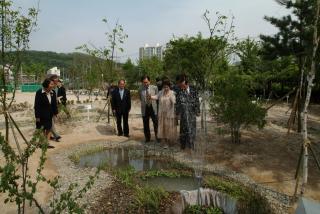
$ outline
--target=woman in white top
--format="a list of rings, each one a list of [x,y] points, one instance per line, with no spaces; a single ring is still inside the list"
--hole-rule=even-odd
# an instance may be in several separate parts
[[[158,138],[161,139],[164,144],[164,147],[167,148],[168,144],[172,145],[176,142],[177,138],[177,127],[175,121],[175,105],[176,101],[174,92],[170,89],[170,81],[168,80],[164,80],[162,86],[163,86],[161,91],[159,92],[157,96],[152,96],[152,99],[158,99],[159,101],[158,118]]]

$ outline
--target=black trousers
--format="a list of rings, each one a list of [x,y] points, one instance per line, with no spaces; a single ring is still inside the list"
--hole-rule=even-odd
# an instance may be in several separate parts
[[[152,105],[149,106],[146,106],[145,112],[145,116],[143,116],[143,121],[144,131],[145,139],[146,141],[150,141],[151,136],[150,132],[150,128],[149,123],[151,117],[153,123],[154,129],[156,139],[157,141],[157,135],[158,123],[157,116],[154,111]]]
[[[127,112],[116,112],[116,121],[117,125],[118,135],[129,135],[129,131],[128,118],[129,113]],[[122,127],[122,120],[123,122],[123,130]]]

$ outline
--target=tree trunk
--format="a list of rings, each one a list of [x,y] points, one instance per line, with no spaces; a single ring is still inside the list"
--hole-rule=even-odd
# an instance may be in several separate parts
[[[242,141],[240,141],[241,138],[240,127],[236,125],[235,125],[231,127],[231,139],[232,143],[238,144]]]
[[[301,194],[304,194],[306,188],[308,177],[308,151],[309,143],[307,126],[308,112],[308,106],[310,101],[313,84],[313,80],[315,79],[316,63],[316,57],[319,44],[319,40],[320,38],[318,35],[318,22],[320,13],[320,0],[317,0],[316,4],[316,16],[313,28],[314,29],[313,36],[313,50],[311,58],[311,65],[310,70],[307,77],[307,91],[304,108],[302,122],[303,120],[302,127],[302,132],[304,147],[303,168],[303,177],[301,190]]]

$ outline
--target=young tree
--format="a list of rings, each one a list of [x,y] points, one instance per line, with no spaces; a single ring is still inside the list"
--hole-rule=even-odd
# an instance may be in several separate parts
[[[17,86],[18,80],[18,76],[21,66],[21,53],[28,48],[29,37],[36,20],[37,12],[36,8],[30,8],[27,15],[23,15],[19,10],[14,10],[12,6],[12,2],[7,0],[0,0],[0,19],[1,24],[0,28],[1,34],[0,38],[1,40],[1,48],[0,63],[1,61],[0,74],[1,90],[0,92],[2,113],[4,114],[6,131],[5,136],[5,140],[8,141],[9,133],[9,118],[7,114],[5,114],[11,106],[15,96],[15,90]],[[14,81],[13,94],[10,98],[8,95],[8,86],[9,82],[10,69],[13,73]]]
[[[107,40],[107,46],[102,47],[98,48],[93,45],[90,46],[86,44],[76,48],[81,50],[92,56],[96,59],[96,62],[99,67],[100,73],[98,76],[102,76],[104,81],[112,82],[117,79],[118,75],[114,68],[115,63],[114,62],[116,50],[117,51],[123,52],[123,48],[121,46],[128,37],[125,33],[123,27],[117,21],[113,29],[111,29],[106,18],[102,20],[109,27],[109,31],[105,33]]]
[[[248,83],[243,75],[239,75],[236,71],[229,71],[218,80],[215,85],[215,95],[211,99],[211,110],[212,114],[216,117],[218,121],[228,125],[230,129],[232,142],[235,143],[240,143],[241,135],[241,129],[250,125],[256,125],[260,128],[263,128],[265,124],[266,110],[261,107],[258,103],[253,102],[249,95],[248,87]]]
[[[315,84],[313,82],[315,78],[316,71],[316,67],[319,62],[317,60],[317,54],[319,54],[319,45],[320,39],[319,28],[320,20],[319,22],[320,10],[320,0],[315,0],[313,6],[314,10],[312,14],[313,14],[314,18],[313,31],[312,50],[310,58],[311,63],[309,71],[307,75],[307,92],[303,110],[302,117],[302,125],[303,147],[304,156],[303,161],[303,178],[301,190],[301,194],[304,194],[307,183],[308,177],[308,151],[311,146],[310,143],[308,136],[307,122],[308,120],[308,108],[311,96],[313,84]]]

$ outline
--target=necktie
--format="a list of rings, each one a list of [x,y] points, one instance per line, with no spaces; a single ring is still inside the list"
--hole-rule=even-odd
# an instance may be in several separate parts
[[[149,92],[148,87],[146,87],[145,91],[146,89],[146,104],[149,105],[151,104],[151,102],[149,98],[150,93]]]

